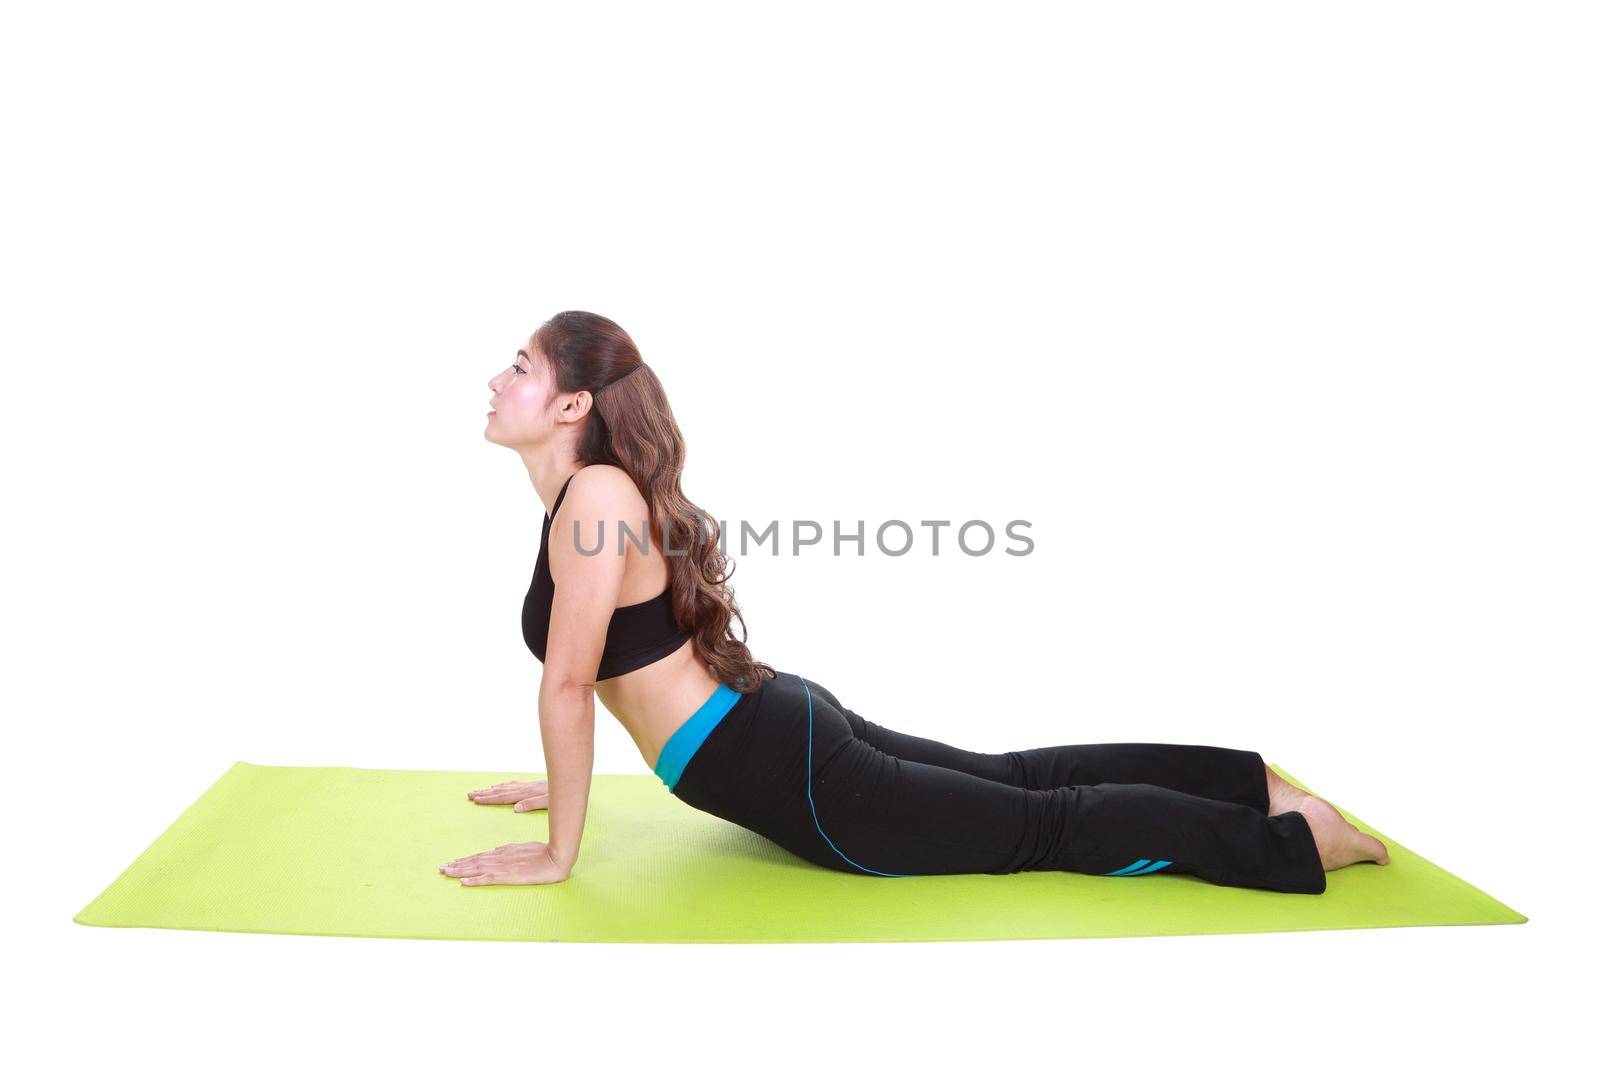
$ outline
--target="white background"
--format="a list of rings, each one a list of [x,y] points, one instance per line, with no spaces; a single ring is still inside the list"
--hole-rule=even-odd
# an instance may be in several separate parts
[[[0,38],[4,98],[5,646],[9,967],[27,989],[12,1042],[43,1038],[56,1054],[148,1051],[169,1062],[319,1060],[552,1062],[593,1052],[634,1057],[896,1057],[1341,1061],[1422,1053],[1528,1053],[1571,1036],[1578,996],[1561,969],[1593,949],[1593,810],[1587,788],[1596,676],[1596,28],[1584,4],[1031,4],[259,5],[44,5],[7,14]],[[734,582],[758,658],[820,681],[873,721],[983,751],[1102,739],[1183,741],[1252,748],[1390,835],[1532,918],[1525,926],[969,944],[738,946],[489,944],[92,929],[69,920],[234,762],[541,771],[534,662],[517,630],[543,509],[515,455],[483,441],[488,382],[539,321],[573,307],[621,322],[664,382],[689,445],[688,497],[720,518],[1030,520],[1033,554],[741,557]],[[596,771],[649,773],[623,729],[600,709]]]

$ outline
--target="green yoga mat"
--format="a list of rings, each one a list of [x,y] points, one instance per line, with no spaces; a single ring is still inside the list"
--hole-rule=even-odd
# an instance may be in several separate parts
[[[514,813],[509,806],[480,806],[466,799],[466,791],[511,778],[538,778],[525,772],[414,771],[256,765],[238,761],[74,920],[84,925],[405,938],[611,942],[828,942],[1000,940],[1520,923],[1527,918],[1349,815],[1351,822],[1385,840],[1392,860],[1385,868],[1367,862],[1329,873],[1326,894],[1308,895],[1213,885],[1187,874],[1115,879],[1055,871],[885,878],[830,871],[800,859],[752,832],[689,808],[652,775],[595,775],[579,862],[566,882],[540,886],[466,886],[437,870],[441,862],[515,841],[547,839],[547,812]]]

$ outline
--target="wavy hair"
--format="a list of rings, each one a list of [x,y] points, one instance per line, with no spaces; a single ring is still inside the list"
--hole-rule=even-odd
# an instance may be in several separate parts
[[[678,626],[689,633],[698,652],[718,680],[739,692],[751,692],[776,671],[768,664],[756,661],[745,643],[749,633],[729,583],[735,565],[719,547],[719,523],[687,500],[679,484],[687,450],[661,382],[643,359],[630,337],[616,322],[592,312],[562,311],[536,329],[531,340],[552,366],[557,387],[562,392],[590,391],[594,402],[576,454],[582,464],[604,463],[618,466],[630,476],[649,506],[651,531],[657,544],[673,550],[665,554],[670,572],[673,610]],[[735,619],[744,638],[734,636],[732,625]]]

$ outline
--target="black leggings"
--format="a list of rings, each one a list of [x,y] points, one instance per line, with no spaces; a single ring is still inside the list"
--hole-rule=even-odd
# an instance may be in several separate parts
[[[1310,827],[1298,811],[1269,817],[1264,763],[1256,752],[1209,746],[1155,743],[1082,743],[985,755],[887,729],[848,710],[829,690],[808,679],[782,671],[739,699],[693,753],[673,793],[696,809],[747,828],[808,861],[840,871],[875,876],[894,876],[1059,870],[1099,875],[1192,874],[1214,884],[1320,894],[1327,884]]]

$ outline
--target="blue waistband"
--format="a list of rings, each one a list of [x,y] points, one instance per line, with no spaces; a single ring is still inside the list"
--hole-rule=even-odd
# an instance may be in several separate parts
[[[742,695],[725,684],[721,684],[707,699],[672,735],[665,744],[653,770],[670,791],[674,790],[686,766],[705,739]]]

